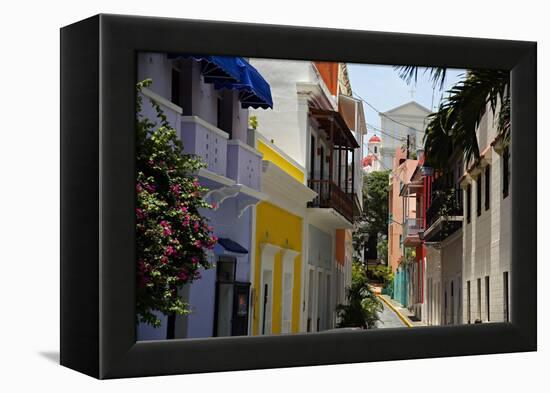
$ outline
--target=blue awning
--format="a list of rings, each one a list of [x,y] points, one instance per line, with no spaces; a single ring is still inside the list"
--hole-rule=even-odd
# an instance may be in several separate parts
[[[273,103],[269,84],[254,67],[241,57],[225,56],[209,56],[177,54],[169,54],[168,57],[173,59],[178,58],[192,58],[197,61],[201,61],[203,77],[206,83],[214,83],[216,89],[227,89],[239,91],[239,99],[243,108],[253,107],[254,108],[273,108]]]
[[[228,238],[219,238],[217,242],[217,244],[221,246],[227,251],[235,253],[244,254],[248,254],[248,250],[246,249],[238,243]]]
[[[239,82],[219,81],[215,81],[216,88],[225,88],[237,90],[239,91],[239,98],[243,108],[253,107],[254,108],[261,108],[265,109],[273,107],[273,104],[270,87],[267,82],[256,69],[245,60],[241,58],[237,58],[240,64],[241,75]]]
[[[201,63],[201,72],[206,83],[212,83],[218,80],[222,80],[228,82],[239,82],[241,75],[240,65],[235,61],[236,57],[220,56],[192,55],[188,54],[168,54],[168,59],[191,58]]]

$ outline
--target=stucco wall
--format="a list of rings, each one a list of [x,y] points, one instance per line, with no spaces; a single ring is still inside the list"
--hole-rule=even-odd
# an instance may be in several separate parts
[[[237,92],[228,90],[216,91],[213,84],[204,83],[200,71],[200,64],[193,60],[169,60],[165,54],[157,53],[138,53],[138,80],[150,78],[153,82],[149,89],[169,101],[171,97],[172,67],[176,66],[182,72],[182,79],[186,79],[191,89],[189,107],[183,108],[184,114],[196,116],[215,126],[217,125],[217,98],[222,97],[229,103],[232,114],[232,138],[246,142],[248,110],[241,108]],[[201,271],[202,278],[184,288],[179,293],[190,306],[192,313],[185,317],[178,317],[176,323],[176,337],[188,337],[192,338],[212,336],[215,310],[216,256],[211,256],[212,268]],[[206,210],[201,212],[210,222],[216,236],[230,238],[249,250],[249,254],[237,256],[236,273],[236,281],[250,282],[251,224],[251,211],[249,207],[239,218],[238,198],[227,198],[216,211]],[[158,330],[141,324],[138,330],[138,339],[162,339],[166,337],[166,317],[161,316],[162,326]],[[164,108],[174,128],[181,130],[180,117],[168,108]],[[151,106],[144,99],[144,112],[150,118],[154,115]],[[219,159],[228,159],[225,155]]]
[[[290,213],[279,207],[268,202],[262,202],[257,205],[256,212],[255,245],[257,251],[255,263],[253,288],[255,300],[253,318],[253,330],[252,334],[256,335],[260,333],[260,310],[261,292],[260,287],[262,268],[261,251],[261,243],[268,243],[283,248],[291,249],[302,253],[302,218]],[[279,251],[275,256],[273,275],[273,300],[271,333],[276,334],[281,332],[282,271],[283,271],[281,255]],[[302,269],[301,256],[297,256],[294,261],[292,307],[292,315],[291,332],[299,332],[300,326],[301,284],[302,280],[301,273]]]
[[[496,322],[504,321],[504,272],[511,274],[511,205],[512,196],[510,186],[510,194],[504,199],[502,192],[502,157],[493,151],[492,155],[491,174],[490,209],[485,211],[485,184],[483,176],[481,181],[482,193],[482,211],[481,216],[477,217],[476,210],[477,201],[476,194],[476,188],[480,185],[476,180],[472,185],[472,218],[470,223],[464,223],[464,302],[465,306],[467,301],[466,286],[467,281],[471,281],[471,313],[473,321],[479,317],[477,290],[477,279],[481,278],[481,321],[487,321],[485,286],[485,277],[489,275],[489,291],[490,320]],[[463,314],[467,319],[467,311],[466,306]]]
[[[306,168],[307,124],[307,103],[301,102],[297,92],[297,82],[317,82],[318,78],[310,61],[251,59],[251,63],[262,75],[270,85],[274,104],[273,110],[266,111],[251,109],[250,114],[258,117],[258,130],[269,140],[273,140],[275,145],[279,147],[300,165]]]
[[[462,259],[463,253],[462,242],[462,231],[458,230],[441,244],[442,276],[442,305],[444,313],[442,324],[460,324],[462,320]],[[447,296],[447,306],[445,309],[445,293]]]
[[[487,112],[482,118],[478,132],[478,142],[481,152],[490,152],[490,208],[485,210],[485,172],[483,168],[482,176],[472,182],[472,214],[470,223],[464,222],[464,264],[463,268],[464,282],[464,293],[463,297],[464,309],[464,320],[467,321],[467,281],[471,282],[471,307],[470,311],[472,322],[480,317],[482,321],[501,322],[505,320],[504,272],[508,272],[510,284],[511,270],[511,217],[512,189],[513,173],[510,179],[509,194],[505,199],[503,195],[503,158],[490,145],[497,134],[497,119],[493,119],[493,114],[488,104]],[[481,215],[477,217],[477,189],[481,186]],[[489,316],[487,315],[486,292],[486,282],[485,277],[489,277]],[[481,311],[479,307],[477,284],[477,279],[481,279]],[[514,158],[510,156],[510,167]]]
[[[441,294],[442,288],[441,280],[442,276],[441,255],[440,251],[432,247],[426,247],[426,291],[425,302],[427,305],[427,312],[423,314],[422,321],[429,325],[437,325],[441,324],[442,308]]]

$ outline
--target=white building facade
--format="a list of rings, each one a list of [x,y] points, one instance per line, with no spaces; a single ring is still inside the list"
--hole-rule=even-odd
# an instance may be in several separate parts
[[[512,197],[510,179],[511,158],[508,150],[497,132],[497,119],[493,119],[493,115],[489,107],[478,129],[478,141],[481,153],[480,160],[470,165],[462,178],[462,185],[465,196],[470,202],[464,214],[470,217],[464,221],[463,231],[464,235],[463,242],[464,255],[463,262],[463,302],[464,306],[463,318],[466,323],[484,322],[509,322],[510,316],[511,235],[511,203]]]
[[[334,328],[336,324],[335,308],[338,301],[345,297],[345,288],[351,284],[351,259],[346,259],[347,266],[340,266],[335,256],[338,248],[336,230],[352,230],[354,216],[360,211],[362,202],[362,141],[366,128],[361,103],[350,96],[349,83],[341,84],[340,80],[347,80],[346,68],[339,65],[332,81],[336,86],[323,74],[318,63],[302,61],[251,59],[251,63],[269,83],[273,97],[273,111],[251,110],[251,115],[257,116],[258,132],[305,170],[304,183],[317,193],[317,197],[309,203],[304,222],[305,228],[302,257],[302,276],[303,299],[301,331],[319,331]]]
[[[384,134],[381,136],[382,140],[381,148],[382,162],[382,166],[386,168],[392,168],[394,158],[396,149],[407,146],[407,138],[409,138],[409,151],[415,152],[423,147],[422,146],[425,129],[428,123],[427,117],[432,111],[414,101],[412,101],[380,114],[381,122],[381,128]]]

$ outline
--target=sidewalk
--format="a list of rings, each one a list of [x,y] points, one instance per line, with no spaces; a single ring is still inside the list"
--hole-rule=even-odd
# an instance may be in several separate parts
[[[387,295],[377,294],[378,297],[387,304],[389,304],[393,311],[397,313],[400,318],[410,327],[427,326],[420,321],[416,320],[413,313],[396,301],[392,299]]]

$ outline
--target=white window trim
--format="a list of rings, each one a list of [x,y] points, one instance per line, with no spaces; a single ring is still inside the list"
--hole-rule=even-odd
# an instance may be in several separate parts
[[[294,299],[294,266],[296,259],[300,254],[299,252],[291,249],[284,248],[281,250],[282,262],[282,285],[281,289],[282,293],[281,300],[281,333],[290,333],[292,329],[292,307]],[[289,311],[290,318],[289,323],[289,328],[286,332],[285,326],[285,322],[284,317],[285,313],[284,294],[285,296],[284,280],[285,274],[290,274],[291,280],[290,298]]]

